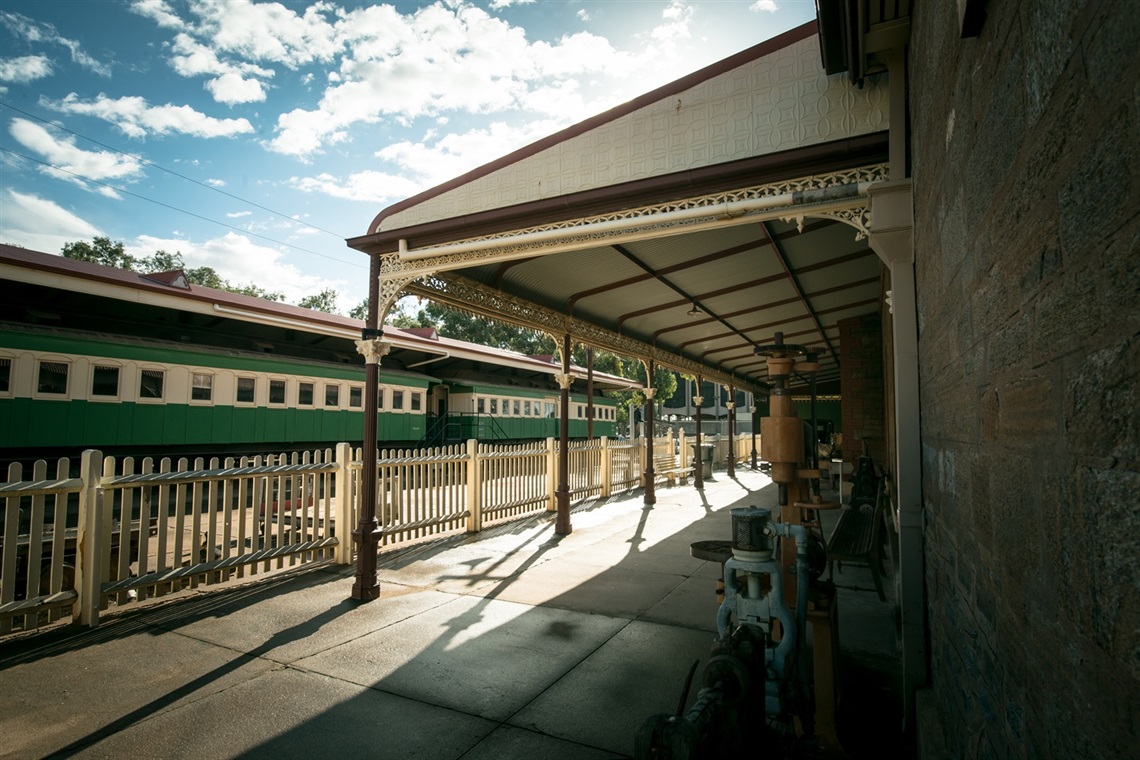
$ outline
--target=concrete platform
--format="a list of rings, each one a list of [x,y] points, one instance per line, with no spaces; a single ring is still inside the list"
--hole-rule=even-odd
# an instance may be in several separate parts
[[[686,672],[694,660],[706,661],[714,634],[718,564],[692,559],[687,548],[693,541],[730,538],[729,508],[744,505],[775,506],[775,489],[763,475],[742,468],[732,480],[720,471],[701,495],[689,485],[658,489],[656,506],[644,508],[641,492],[577,508],[571,536],[554,536],[552,515],[381,555],[381,599],[363,605],[349,600],[353,570],[329,565],[244,586],[157,602],[109,617],[94,631],[67,627],[11,638],[0,646],[0,758],[78,757],[227,758],[356,757],[448,759],[630,757],[637,728],[652,714],[675,710]],[[900,660],[895,650],[894,605],[879,601],[867,569],[846,567],[837,577],[841,635],[839,734],[848,757],[908,757],[913,751],[901,727]],[[798,756],[818,756],[808,745]]]

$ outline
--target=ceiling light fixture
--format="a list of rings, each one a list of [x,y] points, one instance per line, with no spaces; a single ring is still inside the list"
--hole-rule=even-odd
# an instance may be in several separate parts
[[[687,312],[688,317],[697,317],[702,313],[700,308],[693,302],[690,308]]]

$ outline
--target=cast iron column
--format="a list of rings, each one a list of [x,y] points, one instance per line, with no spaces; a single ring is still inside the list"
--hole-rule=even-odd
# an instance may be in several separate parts
[[[356,343],[358,352],[364,356],[366,362],[361,490],[361,500],[358,527],[352,532],[357,554],[357,568],[350,598],[361,601],[369,601],[379,597],[380,591],[377,574],[377,557],[381,531],[376,516],[377,484],[377,424],[378,406],[377,399],[380,360],[392,347],[381,340],[382,330],[378,328],[380,258],[372,255],[370,264],[369,308],[366,326],[362,332],[362,339]]]
[[[558,464],[558,483],[556,489],[556,504],[557,510],[555,532],[559,535],[569,535],[572,531],[570,516],[570,491],[568,483],[569,391],[573,379],[570,373],[570,354],[571,338],[567,333],[563,338],[562,352],[562,372],[557,378],[560,388],[560,414]]]
[[[751,442],[752,446],[751,453],[751,466],[752,470],[756,470],[758,465],[757,458],[756,436],[757,420],[756,414],[757,408],[754,403],[749,409],[751,416]]]
[[[702,410],[703,398],[700,394],[702,380],[700,376],[697,376],[697,394],[692,398],[696,408],[695,412],[696,424],[694,458],[694,485],[696,489],[703,490],[704,486],[702,438]]]
[[[736,396],[734,387],[729,389],[732,400],[727,402],[729,430],[729,447],[727,459],[727,473],[730,478],[735,477],[735,467],[736,459],[735,448],[736,444],[735,437],[735,421],[736,423],[735,411],[736,405],[735,400]]]
[[[653,460],[654,434],[654,415],[653,400],[656,389],[652,387],[654,372],[654,363],[651,359],[645,362],[647,377],[646,387],[644,393],[646,398],[645,411],[645,433],[646,439],[645,450],[646,464],[644,472],[645,479],[644,504],[649,505],[655,504],[655,492],[654,488],[655,472]]]
[[[594,418],[595,410],[593,401],[594,389],[594,378],[593,373],[594,359],[593,348],[588,346],[587,351],[587,439],[593,439],[594,435]]]

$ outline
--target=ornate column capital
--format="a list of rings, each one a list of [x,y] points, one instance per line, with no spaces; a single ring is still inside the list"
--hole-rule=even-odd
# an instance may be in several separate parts
[[[393,345],[391,342],[378,338],[364,339],[355,341],[356,348],[358,353],[364,356],[366,364],[381,364],[381,359],[389,353]]]
[[[736,406],[735,402],[734,402],[728,401],[730,402],[725,402],[725,407],[730,410],[734,410]]]
[[[748,407],[750,413],[755,414],[757,407],[754,405]]]
[[[644,393],[647,399],[651,400],[655,397],[657,389],[655,388],[644,388]]]
[[[556,373],[554,376],[561,390],[568,390],[571,386],[574,379],[573,375],[566,373]]]
[[[700,406],[703,405],[704,397],[699,395],[693,397],[693,401],[696,406]]]

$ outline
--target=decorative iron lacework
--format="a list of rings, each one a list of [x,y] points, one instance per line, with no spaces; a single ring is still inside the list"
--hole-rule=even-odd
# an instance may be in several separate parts
[[[639,232],[679,230],[717,219],[722,204],[799,193],[808,193],[888,179],[887,164],[879,164],[825,174],[813,175],[777,183],[755,186],[587,217],[460,240],[438,247],[439,254],[417,261],[402,261],[396,256],[382,264],[382,274],[413,273],[452,268],[477,262],[490,255],[522,254],[550,245],[551,241],[525,241],[511,245],[511,238],[538,233],[565,232],[556,238],[557,244],[579,244],[584,246]],[[865,197],[851,195],[851,209],[812,212],[810,205],[789,205],[787,218],[801,220],[805,216],[826,216],[854,226],[862,237],[869,231],[869,202]],[[654,220],[665,213],[709,208],[709,216],[678,220]],[[632,219],[644,222],[617,232],[592,229],[599,223]],[[447,253],[447,247],[485,243],[494,243],[493,247],[481,250]]]
[[[656,363],[686,373],[702,376],[706,380],[732,386],[761,395],[767,395],[767,386],[762,383],[751,383],[741,378],[601,327],[502,293],[457,275],[428,274],[408,283],[404,292],[450,305],[471,313],[505,321],[557,335],[570,334],[575,341],[627,356],[651,358]]]

